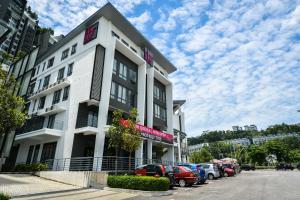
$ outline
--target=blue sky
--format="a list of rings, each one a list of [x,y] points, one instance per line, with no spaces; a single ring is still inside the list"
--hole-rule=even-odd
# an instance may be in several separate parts
[[[300,1],[294,0],[186,0],[179,1],[172,0],[116,0],[111,2],[160,50],[177,66],[178,71],[170,76],[174,84],[174,99],[187,99],[184,109],[186,113],[186,131],[190,137],[201,134],[205,130],[215,130],[230,129],[234,125],[256,124],[260,130],[277,123],[300,123],[300,114],[295,111],[300,108]],[[40,14],[40,25],[53,27],[57,35],[61,33],[66,34],[98,9],[105,4],[106,0],[28,0],[33,10]]]

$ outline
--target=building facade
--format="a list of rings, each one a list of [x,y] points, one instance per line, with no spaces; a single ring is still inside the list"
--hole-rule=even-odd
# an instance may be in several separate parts
[[[75,158],[82,157],[102,158],[96,166],[97,171],[104,167],[104,158],[115,155],[108,146],[107,131],[111,123],[113,110],[119,109],[123,110],[125,119],[132,107],[138,108],[138,127],[141,132],[142,143],[140,147],[135,153],[136,165],[141,164],[146,160],[158,159],[155,152],[155,147],[162,144],[165,152],[161,159],[171,162],[175,161],[174,127],[173,122],[174,113],[172,87],[172,83],[167,76],[176,70],[175,66],[171,63],[139,32],[109,3],[108,3],[73,30],[60,41],[36,58],[32,75],[26,83],[28,98],[28,113],[30,118],[22,128],[16,131],[14,147],[16,152],[15,163],[24,163],[41,162],[54,159],[68,159],[68,166],[71,166]],[[123,157],[128,156],[128,152],[121,151],[118,156]],[[175,127],[181,133],[185,133],[182,127]],[[178,116],[184,116],[181,112]],[[61,167],[59,163],[55,166]],[[93,166],[95,169],[95,159]]]

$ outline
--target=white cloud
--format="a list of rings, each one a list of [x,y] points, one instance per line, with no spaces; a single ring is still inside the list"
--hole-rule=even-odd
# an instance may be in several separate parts
[[[150,21],[151,20],[151,16],[150,12],[146,11],[144,12],[139,16],[137,17],[131,17],[127,19],[135,26],[135,27],[141,31],[143,31],[145,28],[146,23]]]

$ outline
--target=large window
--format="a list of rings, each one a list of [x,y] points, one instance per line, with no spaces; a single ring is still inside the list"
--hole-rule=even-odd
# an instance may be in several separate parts
[[[113,74],[117,75],[115,74],[117,74],[117,61],[118,60],[114,59],[113,68]]]
[[[43,109],[45,104],[46,96],[44,96],[40,98],[39,103],[38,109]]]
[[[155,117],[164,121],[166,121],[166,109],[156,104],[154,104],[154,115]]]
[[[136,96],[134,92],[129,89],[114,82],[113,81],[111,87],[111,91],[110,95],[111,99],[114,99],[121,103],[126,104],[133,106],[135,106],[135,98]]]
[[[119,69],[119,77],[125,80],[127,80],[127,66],[125,64],[121,63],[120,62]]]
[[[44,80],[43,87],[47,87],[49,85],[50,79],[50,75],[46,76]]]
[[[68,66],[67,76],[71,76],[73,72],[73,67],[74,63],[70,63]]]
[[[61,94],[61,89],[56,91],[55,90],[53,98],[52,105],[59,103]]]
[[[77,43],[73,45],[71,49],[71,55],[75,54],[76,52],[77,47]]]
[[[63,60],[67,58],[68,57],[69,49],[69,48],[65,50],[62,52],[61,60]]]
[[[64,76],[65,67],[61,68],[58,72],[57,81],[61,80],[65,77]]]
[[[98,119],[98,114],[97,112],[89,111],[88,116],[88,126],[95,127],[97,127]]]
[[[48,62],[47,68],[48,68],[52,67],[54,63],[54,58],[56,57],[53,57],[49,59]]]
[[[64,88],[62,101],[64,101],[68,99],[69,94],[70,86],[68,86]]]
[[[54,128],[55,122],[55,113],[54,115],[50,115],[48,119],[48,121],[47,128],[52,129]]]
[[[154,98],[160,101],[165,103],[166,99],[165,88],[161,86],[161,87],[155,84],[154,85]]]

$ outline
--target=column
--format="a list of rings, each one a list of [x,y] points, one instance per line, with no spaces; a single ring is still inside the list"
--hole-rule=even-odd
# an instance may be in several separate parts
[[[152,140],[147,140],[147,157],[149,165],[151,162],[152,164],[152,154],[153,144]]]
[[[116,40],[117,39],[113,38],[108,42],[108,46],[106,47],[105,54],[104,66],[101,93],[101,97],[99,105],[98,118],[98,132],[96,135],[94,154],[94,170],[99,171],[101,171],[103,154],[105,138],[105,127],[107,120],[109,104],[110,97],[110,93],[112,77],[113,63],[114,59],[115,47]]]
[[[149,67],[147,70],[147,126],[151,128],[153,127],[153,97],[154,79],[154,69],[153,67]],[[151,139],[147,140],[147,158],[149,163],[152,163],[152,159],[153,143]]]
[[[177,141],[178,147],[177,145],[178,151],[178,162],[181,163],[182,162],[181,157],[181,150],[180,137],[180,133],[181,132],[177,133]]]
[[[166,97],[167,115],[167,133],[172,134],[174,135],[173,128],[173,97],[172,88],[172,84],[170,84],[166,86]],[[174,163],[174,144],[171,144],[173,145],[168,147],[168,152],[166,156],[169,162]]]
[[[136,162],[135,165],[136,167],[141,165],[144,163],[142,162],[143,156],[143,142],[141,142],[139,149],[135,151],[135,158]]]

